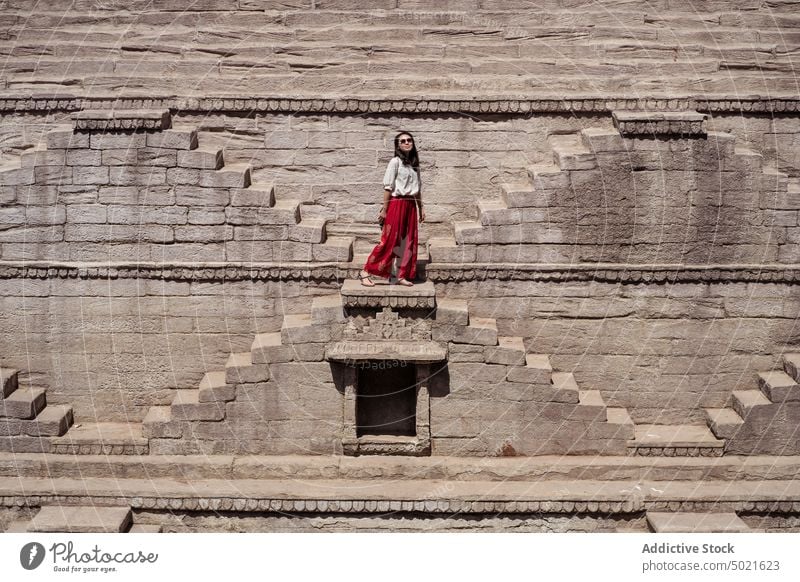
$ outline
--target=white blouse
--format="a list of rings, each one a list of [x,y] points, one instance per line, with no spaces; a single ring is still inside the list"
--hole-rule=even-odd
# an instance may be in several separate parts
[[[393,197],[409,196],[413,196],[421,191],[421,181],[419,173],[410,165],[403,164],[399,157],[393,157],[388,164],[384,178],[384,188],[391,191]]]

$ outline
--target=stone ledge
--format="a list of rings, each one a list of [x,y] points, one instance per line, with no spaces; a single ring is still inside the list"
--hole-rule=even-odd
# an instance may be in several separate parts
[[[473,263],[469,264],[427,266],[428,283],[482,281],[493,279],[506,281],[577,282],[605,282],[629,284],[651,283],[656,284],[736,282],[781,283],[791,284],[800,283],[800,264],[773,264],[761,265],[743,264],[715,265],[555,264],[534,264]],[[71,263],[36,261],[25,262],[11,261],[0,261],[0,279],[155,279],[159,280],[219,282],[226,281],[269,281],[340,282],[344,279],[355,280],[361,267],[348,263],[179,263]],[[433,298],[417,297],[407,304],[397,304],[392,307],[418,307],[433,308]],[[367,307],[385,307],[377,304]]]
[[[153,110],[139,109],[91,109],[80,111],[72,114],[74,131],[91,132],[131,132],[139,130],[159,131],[171,128],[171,115],[168,109]]]
[[[684,137],[701,137],[706,136],[704,122],[707,116],[695,111],[665,112],[643,111],[613,111],[612,115],[615,126],[623,137],[650,137],[661,136]]]
[[[479,99],[457,96],[434,99],[386,99],[378,97],[340,98],[327,99],[244,96],[240,97],[189,97],[157,96],[148,98],[117,96],[80,97],[73,95],[36,95],[22,97],[0,96],[0,111],[21,113],[51,111],[77,111],[88,109],[123,107],[127,109],[144,109],[167,108],[175,112],[208,113],[242,112],[285,113],[444,113],[504,113],[522,115],[534,113],[587,112],[611,112],[615,110],[641,110],[672,111],[693,110],[705,112],[756,113],[792,113],[800,111],[800,99],[793,96],[762,98],[757,96],[744,98],[734,95],[725,95],[666,97],[660,96],[633,98],[612,95],[604,96],[522,98],[514,96]]]
[[[35,478],[1,477],[0,482],[0,507],[37,507],[50,504],[75,505],[128,505],[134,509],[159,509],[177,511],[223,511],[312,513],[316,512],[357,513],[413,512],[435,514],[466,513],[551,513],[562,514],[629,513],[648,511],[743,511],[761,513],[800,513],[800,485],[795,480],[771,482],[755,481],[688,481],[677,483],[669,481],[649,481],[641,491],[632,491],[629,481],[612,482],[600,481],[499,482],[440,480],[410,480],[402,482],[387,480],[318,480],[288,483],[283,480],[205,480],[200,491],[196,484],[158,479],[126,479],[100,478],[89,480],[70,478]]]

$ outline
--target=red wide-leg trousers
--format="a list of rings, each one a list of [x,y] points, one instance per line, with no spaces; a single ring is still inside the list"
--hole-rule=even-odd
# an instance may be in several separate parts
[[[389,202],[380,242],[373,250],[366,262],[364,270],[371,274],[385,278],[390,276],[394,256],[401,257],[397,277],[411,281],[416,277],[418,234],[417,211],[415,197],[392,197]]]

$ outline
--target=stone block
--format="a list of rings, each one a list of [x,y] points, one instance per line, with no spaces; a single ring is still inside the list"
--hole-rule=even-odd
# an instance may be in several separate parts
[[[107,206],[102,204],[76,204],[74,205],[69,205],[66,210],[66,220],[72,224],[105,224],[108,218],[107,213]]]
[[[316,343],[331,341],[331,333],[330,326],[315,324],[312,318],[311,314],[297,314],[295,315],[285,315],[281,331],[281,340],[282,344],[287,345],[306,343]]]
[[[441,238],[433,238],[429,240],[429,254],[432,263],[444,263],[453,264],[472,263],[476,261],[476,252],[475,245],[457,244],[455,239]]]
[[[202,208],[200,209],[190,208],[188,214],[187,221],[189,224],[206,225],[220,225],[225,223],[225,212],[220,208]],[[234,239],[236,239],[236,229],[234,229]]]
[[[485,346],[466,344],[453,344],[448,345],[448,361],[452,363],[473,362],[484,362],[484,352]]]
[[[104,507],[93,505],[88,507],[78,506],[45,506],[34,516],[28,528],[28,532],[45,533],[119,533],[128,531],[132,523],[132,513],[130,507]]]
[[[253,364],[291,362],[294,358],[292,346],[282,345],[282,334],[278,332],[271,333],[257,334],[251,347],[251,360]]]
[[[166,168],[166,183],[173,185],[191,186],[196,188],[200,186],[200,178],[201,170],[190,168],[183,168],[175,167],[175,168]]]
[[[345,321],[343,303],[341,294],[337,294],[324,296],[317,296],[312,300],[311,319],[314,324],[329,325],[327,324],[341,323]]]
[[[304,343],[302,344],[293,344],[294,356],[297,361],[312,362],[318,362],[325,359],[325,355],[326,343]]]
[[[498,345],[494,346],[486,346],[484,350],[486,363],[502,364],[507,365],[522,365],[526,363],[526,355],[522,337],[498,337]]]
[[[42,166],[33,168],[33,176],[37,186],[50,185],[69,185],[73,184],[73,168],[69,166]],[[24,177],[25,181],[21,181],[27,169],[21,168],[19,171],[20,179],[19,184],[31,184],[34,182],[29,182],[27,176]]]
[[[180,242],[202,242],[204,243],[229,241],[234,239],[234,227],[227,225],[199,226],[194,225],[189,226],[176,226],[174,230],[175,241]]]
[[[272,243],[272,261],[285,261],[289,262],[298,261],[311,261],[313,244],[290,241],[277,241]]]
[[[436,307],[435,320],[437,326],[444,325],[450,325],[465,326],[469,325],[469,314],[467,300],[443,298],[436,301]]]
[[[800,387],[791,376],[782,371],[772,371],[758,374],[760,387],[769,400],[774,403],[778,403],[786,401],[800,401]]]
[[[114,149],[110,150],[92,150],[101,153],[102,165],[111,166],[135,166],[138,162],[138,150],[134,149]]]
[[[46,144],[48,149],[55,149],[60,148],[67,149],[90,148],[90,136],[86,133],[75,133],[71,125],[57,126],[57,129],[50,131],[46,134]]]
[[[322,243],[325,239],[325,219],[306,219],[295,225],[290,225],[288,231],[288,240],[304,243]]]
[[[6,398],[18,388],[18,371],[10,368],[0,368],[0,400]]]
[[[525,361],[525,366],[510,368],[508,372],[508,381],[542,385],[551,385],[552,368],[547,355],[533,354],[526,354]]]
[[[193,129],[174,127],[162,132],[147,134],[146,143],[147,147],[182,150],[191,150],[198,147],[198,138],[197,131]]]
[[[144,186],[163,185],[167,183],[166,176],[166,169],[157,167],[121,166],[115,166],[107,168],[109,173],[108,182],[110,185],[121,186],[134,186],[132,185]]]
[[[198,403],[219,402],[225,402],[235,399],[235,386],[226,382],[227,375],[227,371],[217,371],[213,372],[207,372],[201,380],[198,393]]]
[[[250,165],[244,164],[230,164],[218,170],[201,170],[198,184],[205,187],[218,188],[247,188],[251,183]]]
[[[103,150],[110,149],[133,149],[145,147],[146,143],[147,134],[139,132],[131,133],[110,133],[104,133],[90,134],[90,145],[91,149],[99,149]]]
[[[173,421],[170,406],[154,406],[149,409],[143,421],[142,428],[142,436],[147,439],[162,438],[182,438],[184,423]]]
[[[497,345],[497,333],[496,320],[489,318],[483,318],[471,317],[469,325],[464,327],[458,326],[453,327],[455,334],[451,341],[455,343],[463,343],[489,346],[493,346]]]
[[[274,191],[274,187],[270,184],[261,184],[255,183],[246,188],[231,188],[231,206],[267,208],[271,207],[275,204]]]
[[[35,419],[26,424],[26,434],[33,437],[54,436],[61,436],[66,433],[69,428],[73,423],[73,411],[71,406],[65,405],[60,405],[56,406],[50,405],[37,415]]]
[[[49,453],[51,448],[49,440],[36,437],[22,436],[13,436],[9,437],[0,437],[0,451],[9,451],[15,453]]]
[[[73,166],[100,166],[102,163],[102,152],[98,150],[87,149],[71,149],[66,151],[66,165]]]
[[[176,204],[184,206],[206,206],[223,208],[228,205],[230,201],[230,191],[225,188],[206,188],[195,185],[178,185],[174,188]],[[231,221],[232,225],[237,223]],[[226,215],[228,210],[234,209],[226,209]]]
[[[171,405],[171,411],[173,419],[181,421],[220,421],[224,419],[225,415],[224,403],[214,402],[199,402],[199,390],[178,390]]]
[[[252,355],[251,351],[242,353],[232,353],[229,357],[225,365],[225,381],[229,384],[255,383],[266,382],[270,379],[270,372],[268,364],[255,364],[251,363]]]
[[[177,164],[179,167],[194,168],[205,170],[217,170],[224,166],[223,153],[223,149],[193,149],[195,150],[179,151],[177,154]]]
[[[145,166],[154,166],[173,167],[177,165],[177,157],[176,152],[159,148],[145,147],[137,150],[137,164]]]
[[[23,419],[33,419],[46,405],[46,393],[44,389],[36,388],[25,388],[16,390],[8,396],[0,401],[0,417]]]
[[[312,244],[312,257],[314,261],[323,262],[350,262],[353,257],[353,250],[354,238],[348,237],[326,237],[325,243],[319,244]]]
[[[36,149],[32,149],[21,152],[20,161],[22,167],[45,166],[61,166],[65,165],[65,151],[57,149],[53,150]]]
[[[25,207],[25,224],[28,226],[40,226],[64,224],[66,220],[66,210],[64,206],[59,205],[47,207],[29,206]]]
[[[453,363],[448,365],[450,380],[450,388],[454,391],[460,388],[467,387],[479,382],[494,383],[504,382],[507,374],[507,366],[478,363]]]

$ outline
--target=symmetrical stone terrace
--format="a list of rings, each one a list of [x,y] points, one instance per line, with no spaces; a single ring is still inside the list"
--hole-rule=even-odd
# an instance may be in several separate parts
[[[478,201],[479,221],[454,223],[455,239],[433,239],[429,242],[432,263],[515,263],[712,263],[796,263],[800,257],[800,247],[795,242],[798,225],[794,188],[789,186],[788,176],[763,166],[761,154],[737,146],[733,135],[712,132],[706,135],[700,114],[654,114],[641,113],[618,113],[619,131],[589,128],[577,134],[550,135],[554,163],[529,166],[528,184],[504,184],[502,199]]]
[[[795,3],[766,0],[701,3],[684,0],[653,0],[641,3],[550,0],[543,2],[464,0],[447,3],[446,10],[432,10],[428,3],[381,0],[368,6],[353,1],[303,2],[241,1],[233,8],[226,0],[128,3],[123,11],[117,3],[15,0],[5,3],[6,34],[0,49],[7,57],[4,67],[7,95],[26,95],[43,91],[95,96],[142,95],[250,95],[270,93],[288,96],[377,95],[391,90],[398,97],[438,94],[472,99],[476,95],[612,95],[631,94],[661,96],[694,95],[699,91],[706,95],[795,94],[793,53],[797,45]]]

